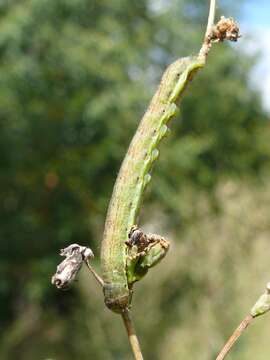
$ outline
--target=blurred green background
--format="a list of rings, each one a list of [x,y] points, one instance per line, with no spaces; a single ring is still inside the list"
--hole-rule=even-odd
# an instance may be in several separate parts
[[[133,359],[121,319],[104,307],[102,294],[98,286],[84,269],[70,291],[60,292],[49,283],[59,261],[59,249],[73,242],[91,247],[96,255],[94,265],[99,269],[99,255],[106,210],[118,170],[132,136],[166,66],[176,58],[198,52],[205,29],[209,2],[198,0],[136,0],[0,0],[0,328],[0,360],[46,360],[96,359],[110,360]],[[161,156],[155,167],[153,179],[146,194],[140,222],[144,229],[160,233],[171,240],[171,249],[165,260],[136,285],[133,306],[135,322],[146,359],[168,360],[183,359],[212,360],[232,330],[247,313],[270,279],[269,265],[270,213],[270,131],[267,113],[262,107],[260,93],[251,86],[250,73],[260,58],[245,51],[245,33],[239,44],[224,44],[213,47],[207,66],[192,82],[182,103],[180,116],[172,123],[172,133],[161,146]],[[269,359],[270,318],[266,316],[249,328],[228,359],[255,360]],[[220,2],[218,15],[242,17],[242,2]],[[248,9],[251,15],[253,5],[251,1]]]

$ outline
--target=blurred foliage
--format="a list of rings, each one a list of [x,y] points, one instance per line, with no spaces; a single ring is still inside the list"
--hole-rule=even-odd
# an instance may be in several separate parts
[[[84,271],[77,286],[65,293],[57,291],[48,283],[58,261],[58,249],[74,242],[91,246],[98,255],[107,205],[118,170],[130,140],[166,66],[177,57],[197,52],[202,38],[207,14],[207,2],[192,0],[165,1],[153,0],[125,1],[119,0],[5,0],[0,2],[0,148],[1,152],[0,199],[0,299],[1,313],[0,358],[6,360],[55,359],[59,360],[80,359],[127,359],[131,357],[121,320],[104,308],[102,295],[96,285]],[[148,191],[141,221],[152,230],[167,234],[173,243],[172,250],[165,261],[137,286],[134,301],[135,318],[146,356],[150,359],[212,359],[228,334],[252,304],[267,280],[266,272],[268,261],[267,247],[270,230],[267,219],[270,189],[267,185],[270,149],[269,126],[258,95],[248,85],[249,72],[256,60],[240,52],[236,46],[221,44],[212,49],[206,69],[194,79],[184,100],[180,117],[172,125],[172,134],[161,147],[161,157]],[[231,359],[266,359],[268,354],[264,325],[260,324],[241,344]],[[233,1],[225,4],[232,10]]]

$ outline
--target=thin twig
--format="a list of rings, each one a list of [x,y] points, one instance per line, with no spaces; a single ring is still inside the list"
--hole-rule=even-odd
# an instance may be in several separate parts
[[[254,318],[253,316],[249,314],[240,324],[237,328],[233,333],[224,346],[221,351],[218,355],[216,359],[217,360],[223,360],[228,354],[235,343],[245,330],[250,324]]]
[[[269,282],[266,286],[266,290],[265,291],[258,299],[252,308],[249,315],[243,320],[226,343],[225,345],[217,357],[216,360],[223,360],[230,351],[233,346],[238,339],[242,334],[244,331],[250,324],[254,318],[261,316],[265,314],[270,311],[270,284]]]
[[[213,25],[214,27],[215,16],[216,4],[216,0],[210,0],[210,5],[209,10],[208,21],[206,30],[205,37],[208,37],[210,34],[212,30]]]
[[[204,40],[202,46],[199,52],[198,58],[202,60],[205,63],[208,54],[212,44],[210,35],[213,27],[214,25],[215,16],[216,4],[216,0],[210,0],[209,12],[207,25]]]
[[[87,259],[86,258],[85,263],[89,270],[95,278],[99,284],[103,287],[104,286],[104,282],[103,280],[97,273],[94,269],[89,263]]]
[[[133,352],[134,358],[136,360],[143,360],[143,356],[141,351],[139,342],[136,334],[135,329],[133,325],[130,313],[130,310],[126,309],[124,309],[121,315],[126,329],[131,347]]]

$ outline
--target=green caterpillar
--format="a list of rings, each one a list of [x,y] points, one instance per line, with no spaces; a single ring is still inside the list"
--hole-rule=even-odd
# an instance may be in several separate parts
[[[205,62],[198,57],[186,57],[176,61],[168,67],[163,76],[160,85],[151,102],[149,107],[144,115],[134,136],[120,170],[113,192],[107,215],[101,251],[101,261],[104,284],[105,303],[112,311],[119,312],[128,307],[131,301],[133,278],[138,280],[134,268],[129,266],[128,257],[128,250],[126,244],[130,230],[135,224],[145,188],[151,179],[150,171],[153,164],[157,158],[159,153],[157,148],[161,140],[166,134],[168,129],[167,124],[178,112],[178,103],[185,88],[195,72],[204,66]],[[157,256],[154,261],[157,262]]]

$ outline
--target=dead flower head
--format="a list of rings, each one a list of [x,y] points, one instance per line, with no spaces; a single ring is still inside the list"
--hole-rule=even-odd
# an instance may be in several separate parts
[[[56,273],[52,276],[51,283],[55,285],[58,289],[66,289],[75,279],[84,261],[94,257],[93,253],[91,249],[77,244],[72,244],[65,248],[60,250],[60,255],[66,257],[57,267]]]
[[[221,18],[213,28],[213,29],[210,35],[210,39],[215,42],[216,41],[230,40],[231,41],[237,41],[240,36],[239,33],[239,27],[238,25],[233,18],[226,18],[222,15]]]

